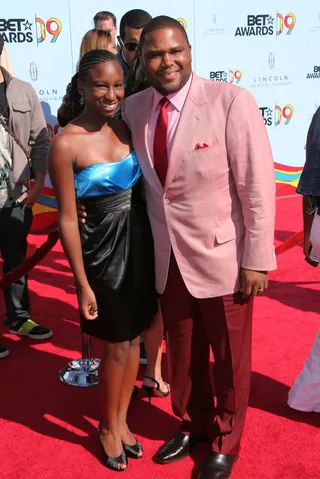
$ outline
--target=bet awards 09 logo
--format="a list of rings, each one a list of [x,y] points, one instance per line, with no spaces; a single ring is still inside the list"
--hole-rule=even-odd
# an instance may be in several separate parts
[[[30,22],[28,19],[20,18],[0,19],[0,31],[6,43],[31,43],[35,41],[38,45],[48,39],[49,39],[51,43],[55,43],[62,31],[62,24],[60,20],[54,17],[51,18],[46,21],[36,16],[34,22]]]
[[[280,14],[282,13],[277,12],[274,16],[270,14],[247,15],[247,21],[245,26],[241,26],[237,27],[235,32],[235,36],[273,36],[275,33],[277,37],[282,34],[290,35],[295,27],[296,23],[296,17],[293,13],[289,13],[285,15]]]
[[[306,77],[306,79],[314,79],[318,78],[319,80],[320,76],[320,66],[314,66],[313,71],[313,72],[308,73]]]
[[[2,34],[3,38],[6,43],[23,43],[27,42],[29,43],[33,42],[33,33],[31,28],[33,24],[26,19],[16,19],[0,19],[0,33]]]
[[[273,126],[277,127],[281,125],[289,125],[294,113],[294,109],[291,104],[287,104],[283,107],[275,104],[274,108],[268,107],[270,106],[259,107],[266,126],[269,127]]]
[[[221,82],[226,82],[238,84],[240,81],[242,77],[242,71],[240,70],[233,70],[229,69],[229,71],[219,70],[221,71],[214,71],[210,72],[210,80]]]

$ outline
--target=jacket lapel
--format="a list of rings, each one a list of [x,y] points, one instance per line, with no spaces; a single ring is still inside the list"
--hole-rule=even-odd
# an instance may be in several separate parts
[[[149,119],[153,101],[153,91],[150,87],[145,93],[145,97],[139,105],[139,116],[135,130],[135,136],[139,158],[140,165],[145,179],[150,186],[162,195],[164,190],[162,185],[154,168],[154,164],[149,150],[148,141],[148,129]]]
[[[193,143],[199,129],[202,120],[205,115],[202,107],[207,103],[207,99],[203,80],[193,73],[193,78],[190,89],[183,108],[181,112],[172,147],[169,157],[169,162],[166,180],[164,190],[166,191],[172,182],[181,163],[187,152],[194,149],[195,145]]]

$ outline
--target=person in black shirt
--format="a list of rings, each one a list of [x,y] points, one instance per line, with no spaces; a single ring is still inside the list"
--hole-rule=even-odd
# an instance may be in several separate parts
[[[136,9],[129,11],[121,18],[120,27],[120,34],[118,37],[118,41],[120,46],[120,50],[118,57],[122,66],[124,74],[124,80],[126,84],[133,62],[140,39],[141,33],[145,25],[151,21],[152,17],[147,11],[139,9]]]

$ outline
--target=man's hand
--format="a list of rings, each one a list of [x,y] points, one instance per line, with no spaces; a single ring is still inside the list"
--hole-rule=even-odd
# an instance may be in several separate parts
[[[79,203],[77,203],[77,211],[78,219],[79,223],[84,224],[86,223],[86,221],[85,219],[87,215],[85,211],[85,206]]]
[[[34,186],[33,188],[28,190],[27,193],[26,203],[26,207],[31,208],[32,208],[39,198],[42,190],[42,187],[36,187]]]
[[[241,273],[241,291],[243,294],[244,300],[250,296],[255,296],[262,293],[268,286],[268,279],[267,272],[257,271],[242,268]]]
[[[25,201],[25,206],[29,208],[32,208],[37,201],[41,193],[42,189],[42,187],[38,187],[34,186],[34,187],[30,189],[21,195],[17,200],[18,203],[21,203]]]
[[[45,181],[45,173],[36,173],[35,178],[35,180],[32,188],[31,188],[18,198],[17,202],[20,203],[25,202],[26,207],[31,208],[32,208],[37,201],[44,187]]]

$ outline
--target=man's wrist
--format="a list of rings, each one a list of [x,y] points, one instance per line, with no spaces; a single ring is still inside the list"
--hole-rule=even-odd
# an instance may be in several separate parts
[[[244,267],[242,266],[241,268],[244,270],[251,271],[259,273],[267,274],[269,272],[264,270],[260,270]]]

